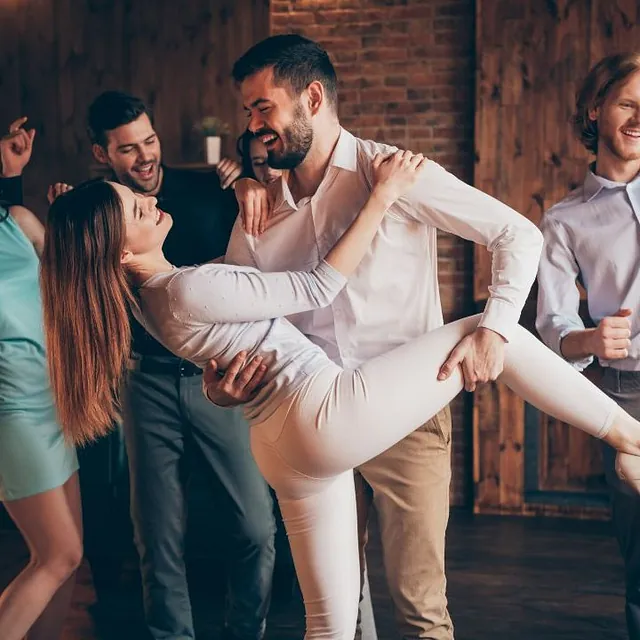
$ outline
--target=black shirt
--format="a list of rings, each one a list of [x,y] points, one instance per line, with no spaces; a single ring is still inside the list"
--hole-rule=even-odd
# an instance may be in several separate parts
[[[162,249],[168,261],[177,267],[203,263],[224,255],[238,211],[235,195],[233,189],[223,190],[216,172],[203,172],[163,167],[163,182],[157,197],[158,207],[172,216],[173,224]],[[139,355],[168,357],[173,355],[156,341],[132,317],[132,350]],[[0,178],[0,200],[12,204],[22,204],[22,179],[18,178]]]
[[[16,176],[18,177],[6,178],[0,178],[0,202],[10,205],[23,205],[23,193],[22,176]]]

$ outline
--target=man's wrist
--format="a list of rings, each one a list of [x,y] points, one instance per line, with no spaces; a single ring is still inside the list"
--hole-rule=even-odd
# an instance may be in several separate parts
[[[488,335],[492,334],[500,339],[503,343],[507,343],[507,339],[501,334],[497,331],[488,327],[478,326],[475,331],[481,335]]]
[[[560,341],[559,349],[562,356],[569,361],[579,360],[596,356],[596,348],[594,344],[596,329],[590,328],[572,331],[566,334]]]
[[[210,396],[209,391],[209,385],[203,384],[203,386],[204,394],[207,400],[216,406],[222,408],[226,408],[233,405],[227,405],[218,401],[215,400]]]
[[[580,339],[582,350],[586,357],[592,357],[596,355],[595,350],[594,339],[596,331],[593,327],[589,329],[585,329],[583,334],[581,335]]]
[[[0,172],[0,178],[8,179],[11,178],[16,178],[21,176],[22,174],[22,170],[18,171],[14,171]]]
[[[371,193],[370,198],[377,206],[381,207],[385,211],[394,204],[397,198],[394,194],[390,194],[384,187],[378,186],[374,186]]]

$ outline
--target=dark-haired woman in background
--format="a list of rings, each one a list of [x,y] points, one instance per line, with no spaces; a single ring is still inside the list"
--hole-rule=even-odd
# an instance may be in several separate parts
[[[268,156],[266,148],[262,141],[247,129],[238,139],[237,144],[237,150],[242,162],[242,173],[243,177],[247,177],[254,178],[265,186],[277,180],[282,175],[283,171],[269,166],[268,161]]]

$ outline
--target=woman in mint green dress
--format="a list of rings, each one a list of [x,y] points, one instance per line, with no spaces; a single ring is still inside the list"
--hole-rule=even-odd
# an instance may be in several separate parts
[[[0,595],[0,639],[19,640],[28,635],[29,640],[57,640],[60,636],[73,589],[75,571],[82,557],[81,507],[75,450],[65,442],[58,424],[49,385],[45,354],[39,281],[39,256],[44,240],[44,227],[30,210],[18,206],[7,209],[0,204],[0,499],[23,536],[31,554],[30,562]]]

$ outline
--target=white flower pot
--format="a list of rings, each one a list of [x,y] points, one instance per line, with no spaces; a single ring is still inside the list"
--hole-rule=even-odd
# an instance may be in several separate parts
[[[205,146],[206,156],[206,160],[207,164],[214,165],[219,163],[221,155],[221,137],[217,136],[207,136],[205,139],[206,148]]]

